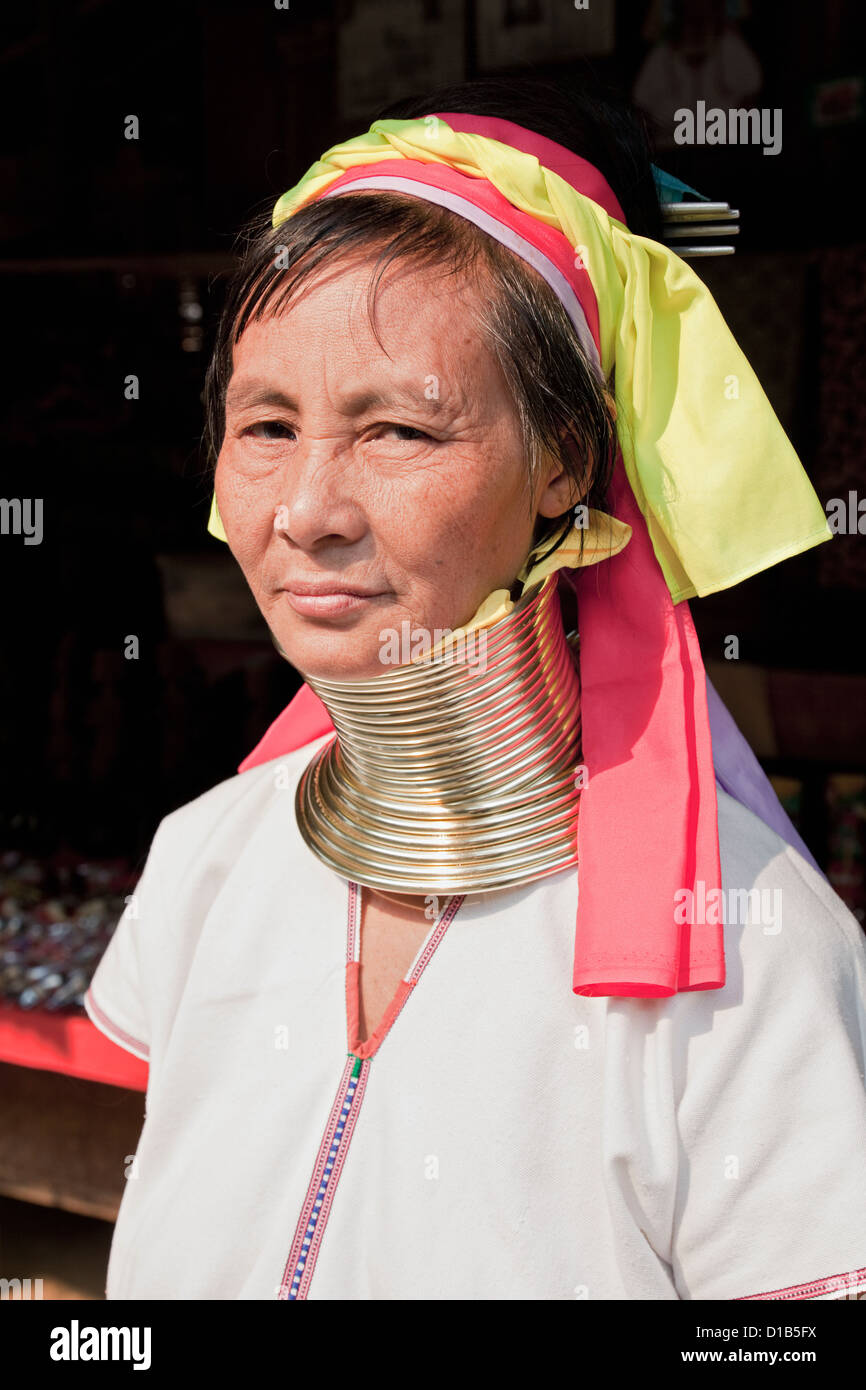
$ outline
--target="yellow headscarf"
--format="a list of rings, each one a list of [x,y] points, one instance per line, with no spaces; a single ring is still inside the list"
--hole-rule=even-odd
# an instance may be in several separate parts
[[[276,205],[273,214],[274,227],[323,193],[342,174],[367,164],[408,159],[446,165],[467,176],[489,180],[514,207],[560,231],[580,256],[598,302],[601,363],[606,377],[614,371],[619,437],[627,477],[648,527],[652,544],[674,602],[724,589],[833,535],[821,504],[747,360],[735,342],[706,286],[670,247],[635,234],[531,155],[486,136],[453,131],[443,119],[377,121],[367,133],[332,147]],[[584,535],[584,565],[617,553],[629,540],[629,527],[595,512]],[[214,497],[208,530],[219,539],[226,539]],[[570,561],[558,550],[553,564],[578,563],[578,551],[572,544]],[[753,466],[743,467],[744,440]]]

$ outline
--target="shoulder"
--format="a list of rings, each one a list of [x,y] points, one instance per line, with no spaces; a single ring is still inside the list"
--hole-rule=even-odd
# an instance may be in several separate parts
[[[294,818],[294,791],[301,774],[318,747],[328,739],[324,738],[226,780],[166,816],[159,824],[138,882],[94,975],[85,1001],[92,1021],[113,1041],[152,1063],[171,1028],[208,917],[233,878],[245,912],[249,912],[256,893],[266,890],[269,872],[283,873],[305,855],[315,874],[317,863],[301,840]]]
[[[800,977],[822,971],[830,981],[842,971],[866,981],[866,938],[863,928],[825,878],[767,824],[717,786],[720,857],[724,898],[725,945],[729,979],[738,959],[751,962],[756,971],[763,959],[770,969],[796,971]]]
[[[717,787],[719,838],[722,879],[722,916],[696,911],[692,933],[723,923],[725,982],[722,988],[682,991],[663,999],[617,999],[614,1010],[639,1038],[648,1028],[657,1030],[674,1071],[676,1092],[697,1101],[701,1112],[705,1097],[748,1092],[756,1075],[744,1058],[778,1079],[794,1062],[832,1088],[836,1085],[830,1058],[852,1068],[860,1088],[866,1060],[866,933],[824,877],[760,818]]]
[[[826,1104],[842,1096],[847,1104],[862,1107],[863,1074],[866,1067],[866,937],[860,925],[827,881],[767,824],[717,788],[724,919],[725,985],[720,989],[686,991],[655,1003],[670,1032],[671,1053],[683,1091],[683,1114],[692,1113],[698,1133],[710,1105],[725,1107],[726,1098],[741,1117],[749,1116],[771,1096],[787,1095],[792,1084],[799,1088],[795,1111],[807,1093]]]
[[[236,851],[275,813],[284,817],[288,801],[293,806],[293,794],[302,773],[316,751],[333,736],[326,735],[284,755],[227,779],[165,816],[159,825],[151,846],[150,860],[158,860],[166,868],[181,867],[206,846],[212,850],[222,843]]]

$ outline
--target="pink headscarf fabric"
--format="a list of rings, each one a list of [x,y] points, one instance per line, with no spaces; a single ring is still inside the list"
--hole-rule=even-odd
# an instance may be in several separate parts
[[[722,902],[714,758],[708,708],[707,680],[688,602],[674,604],[618,452],[607,510],[632,527],[632,538],[621,553],[598,565],[560,573],[576,590],[579,616],[583,758],[589,777],[581,795],[577,826],[579,888],[572,989],[580,995],[667,996],[684,990],[721,988],[725,982],[723,924],[717,912],[706,913],[708,923],[684,920],[683,890],[690,890],[692,904]],[[469,177],[445,165],[393,160],[353,169],[331,183],[326,197],[352,186],[396,187],[462,212],[537,268],[560,295],[573,320],[598,355],[598,309],[592,284],[564,235],[511,205],[487,180]],[[605,179],[591,164],[551,141],[504,120],[438,112],[453,130],[484,135],[533,155],[623,223],[623,212]],[[242,772],[334,731],[326,709],[306,684],[239,768]],[[746,765],[741,734],[726,715],[724,758],[733,795],[744,779],[733,769]],[[775,803],[793,844],[796,835],[749,751],[750,798]]]

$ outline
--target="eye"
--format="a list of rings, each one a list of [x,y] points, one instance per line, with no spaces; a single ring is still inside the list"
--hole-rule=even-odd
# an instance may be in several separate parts
[[[431,437],[423,431],[414,427],[400,424],[388,424],[384,426],[384,431],[391,431],[395,432],[400,440],[407,442],[423,439],[430,439]]]
[[[294,434],[293,428],[278,420],[265,420],[257,422],[245,429],[243,433],[257,439],[270,441],[284,439]]]

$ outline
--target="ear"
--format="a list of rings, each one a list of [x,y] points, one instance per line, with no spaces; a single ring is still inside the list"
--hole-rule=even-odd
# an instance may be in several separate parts
[[[586,471],[585,460],[576,458],[576,442],[566,429],[561,432],[561,444],[558,456],[548,455],[536,500],[537,515],[549,518],[560,517],[579,503],[584,493],[579,480]],[[571,463],[570,471],[565,465],[566,460]]]

